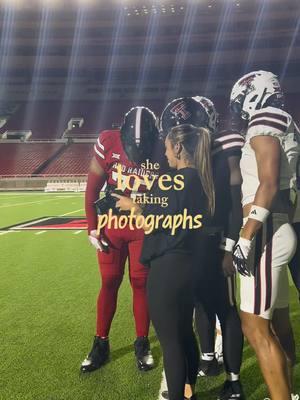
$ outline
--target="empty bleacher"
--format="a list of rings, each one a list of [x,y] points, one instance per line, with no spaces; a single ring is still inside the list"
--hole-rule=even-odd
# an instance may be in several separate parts
[[[84,119],[84,124],[79,133],[93,134],[97,135],[101,130],[110,128],[113,123],[121,123],[125,114],[133,105],[137,105],[125,100],[113,101],[108,100],[104,103],[102,102],[88,101],[84,102],[78,101],[61,102],[57,101],[39,101],[20,104],[17,110],[0,130],[0,134],[8,130],[12,131],[19,130],[32,130],[32,140],[47,139],[54,139],[61,138],[71,118],[79,117]],[[145,101],[138,104],[147,106],[157,113],[161,112],[163,104],[158,102]]]
[[[93,153],[93,143],[74,143],[69,145],[63,153],[46,167],[40,174],[47,175],[83,175],[87,174],[89,166]]]
[[[9,175],[9,176],[18,175],[32,175],[36,169],[50,158],[65,145],[61,143],[28,143],[0,143],[0,175],[4,176]]]

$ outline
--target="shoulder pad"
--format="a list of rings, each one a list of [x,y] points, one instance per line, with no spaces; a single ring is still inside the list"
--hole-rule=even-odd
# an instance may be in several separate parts
[[[244,139],[242,135],[238,132],[236,131],[222,131],[215,136],[213,141],[212,148],[212,155],[214,155],[221,152],[231,152],[229,153],[236,152],[240,152],[240,151],[244,144]]]
[[[107,161],[107,155],[109,150],[113,148],[116,144],[119,139],[120,141],[120,131],[116,130],[105,130],[100,133],[98,138],[94,146],[94,153],[96,157],[96,158],[100,163],[103,167],[105,161]]]
[[[272,107],[267,107],[260,110],[257,110],[252,116],[249,122],[247,135],[253,136],[262,135],[280,136],[286,132],[293,118],[286,112],[280,109]]]

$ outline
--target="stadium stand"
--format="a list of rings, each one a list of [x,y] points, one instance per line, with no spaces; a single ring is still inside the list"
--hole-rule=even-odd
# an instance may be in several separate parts
[[[32,175],[36,171],[38,167],[59,152],[65,144],[59,143],[31,143],[33,142],[25,143],[2,143],[0,145],[0,175],[4,176],[9,175]]]
[[[7,140],[3,137],[0,143],[0,190],[17,190],[80,191],[84,190],[86,176],[92,155],[93,143],[102,127],[109,128],[114,124],[120,124],[125,112],[129,110],[133,104],[127,100],[112,101],[108,100],[105,105],[103,113],[103,103],[89,101],[85,102],[77,101],[62,102],[58,101],[46,101],[28,102],[15,107],[8,117],[7,121],[0,129],[0,134],[8,131],[21,130],[25,133],[28,129],[33,133],[29,138],[23,137],[18,140]],[[221,117],[221,127],[226,126],[230,121],[228,105],[223,96],[214,96],[214,100]],[[299,100],[299,94],[287,94],[286,99],[287,110],[292,113],[297,123],[300,119],[300,115],[298,106]],[[152,101],[138,102],[151,108],[159,115],[164,105],[161,101]],[[80,118],[84,121],[82,126],[75,126],[70,128],[69,123],[72,118]]]
[[[93,152],[93,143],[71,143],[62,154],[47,166],[44,170],[40,171],[41,174],[46,175],[83,175],[87,174],[90,162]]]
[[[32,135],[31,139],[50,139],[61,138],[66,129],[71,118],[78,117],[85,119],[81,132],[88,133],[94,133],[95,135],[104,129],[108,129],[114,124],[121,124],[124,115],[134,104],[125,100],[120,101],[107,101],[104,106],[102,102],[88,101],[84,102],[76,101],[65,102],[53,101],[46,101],[28,102],[20,105],[14,113],[0,130],[0,134],[8,130],[12,131],[21,130],[32,130]],[[159,102],[143,101],[138,105],[144,105],[149,107],[159,114],[163,105]]]

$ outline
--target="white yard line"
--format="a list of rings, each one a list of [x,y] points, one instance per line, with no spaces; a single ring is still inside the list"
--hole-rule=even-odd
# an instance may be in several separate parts
[[[83,231],[81,230],[77,230],[79,231],[75,231],[74,234],[75,235],[79,234]]]
[[[57,200],[56,198],[52,199],[42,200],[32,202],[16,203],[17,204],[4,205],[0,206],[0,208],[5,208],[17,206],[33,204],[42,204],[46,202],[54,201],[58,201]]]
[[[37,223],[46,221],[50,219],[52,217],[47,217],[45,218],[45,217],[43,218],[38,220],[34,220],[34,223]],[[27,226],[32,224],[32,221],[26,223],[25,224],[17,225],[15,226],[18,228],[23,228]],[[13,230],[13,228],[10,229]]]
[[[79,209],[60,215],[60,217],[61,217],[76,213],[80,211],[83,211],[83,209]],[[27,226],[32,224],[32,221],[19,225],[16,226],[17,229],[26,227]],[[35,220],[34,223],[44,222],[52,218],[50,217],[45,217],[38,220]],[[0,231],[0,235],[1,233],[2,235],[10,232],[13,232],[18,231],[11,228],[11,230],[7,231]],[[47,231],[42,231],[43,233]],[[36,232],[35,234],[37,234]]]
[[[44,230],[42,231],[36,232],[35,235],[38,235],[43,234],[47,232],[48,231]]]
[[[18,231],[2,231],[1,230],[0,235],[3,235],[14,232],[20,232]]]
[[[83,207],[82,209],[80,209],[70,212],[60,215],[58,216],[61,217],[69,215],[76,213],[80,211],[83,211]]]
[[[67,199],[71,198],[75,198],[80,196],[77,195],[77,196],[73,194],[71,195],[72,194],[68,195],[58,195],[55,197],[60,198],[69,198]]]
[[[164,400],[164,399],[161,395],[162,392],[166,390],[167,390],[167,384],[164,370],[163,369],[162,375],[162,379],[160,388],[158,398],[157,400]]]

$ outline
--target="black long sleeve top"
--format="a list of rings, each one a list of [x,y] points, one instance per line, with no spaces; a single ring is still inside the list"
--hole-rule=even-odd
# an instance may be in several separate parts
[[[152,190],[150,194],[154,197],[168,197],[168,207],[163,207],[159,204],[150,204],[146,206],[143,211],[143,216],[156,215],[173,216],[177,214],[183,214],[185,208],[189,216],[193,217],[202,213],[204,222],[207,212],[207,200],[197,170],[194,168],[187,167],[170,173],[172,177],[179,174],[184,176],[184,186],[182,190],[175,190],[173,187],[167,191],[162,190],[157,184]],[[162,223],[160,223],[157,229],[153,230],[150,234],[145,234],[140,261],[145,265],[149,265],[152,260],[165,254],[171,252],[181,252],[192,253],[196,258],[200,250],[201,246],[202,228],[193,229],[189,229],[187,224],[186,230],[181,226],[177,228],[174,235],[171,235],[171,229],[166,229],[162,227]]]

